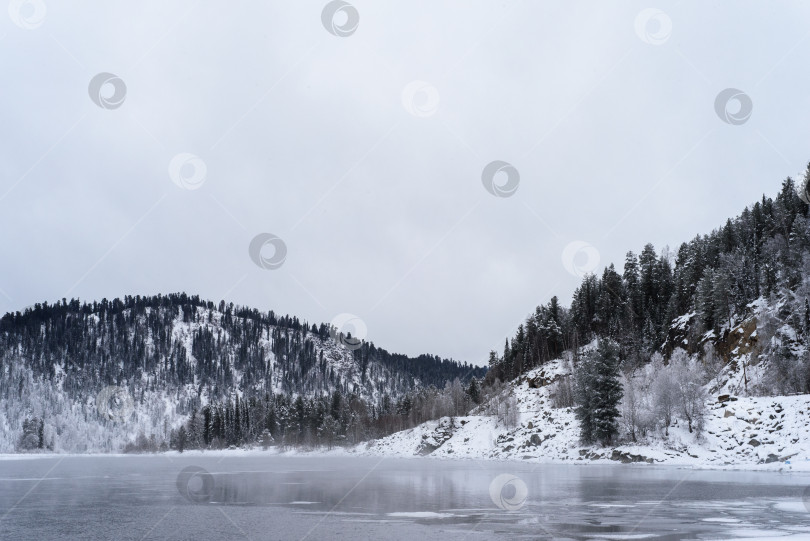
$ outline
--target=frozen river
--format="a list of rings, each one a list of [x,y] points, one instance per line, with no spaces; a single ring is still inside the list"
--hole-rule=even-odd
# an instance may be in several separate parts
[[[410,539],[414,541],[433,539],[704,539],[753,538],[810,539],[810,474],[795,474],[705,471],[646,466],[540,465],[510,462],[401,459],[366,457],[161,455],[155,456],[108,456],[27,458],[0,460],[0,539],[138,540],[143,539]]]

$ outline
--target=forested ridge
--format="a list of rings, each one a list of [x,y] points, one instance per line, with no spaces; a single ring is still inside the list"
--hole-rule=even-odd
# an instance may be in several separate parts
[[[451,412],[450,391],[483,376],[487,369],[426,354],[415,357],[391,353],[370,342],[349,341],[339,330],[327,324],[310,324],[295,317],[220,302],[216,304],[184,293],[84,302],[76,299],[37,304],[21,312],[7,314],[0,319],[0,396],[9,440],[6,449],[29,436],[27,446],[111,450],[128,445],[140,448],[165,448],[183,425],[189,426],[189,445],[216,446],[251,444],[271,439],[293,444],[315,444],[350,438],[353,442]],[[111,438],[89,426],[99,422],[98,411],[102,400],[110,400],[114,415],[99,420],[115,436]],[[191,429],[206,415],[199,433]],[[43,403],[43,395],[55,397],[51,404]],[[74,430],[73,423],[85,426],[86,431]],[[101,400],[99,393],[113,387]]]
[[[83,304],[77,299],[50,304],[43,302],[20,312],[5,314],[0,321],[0,354],[20,353],[37,373],[52,377],[60,364],[66,375],[67,389],[83,389],[101,384],[117,384],[127,379],[146,377],[156,383],[183,384],[194,383],[210,387],[212,396],[224,396],[235,385],[239,388],[251,388],[261,382],[270,391],[271,380],[264,377],[274,371],[266,361],[267,347],[281,363],[280,373],[275,380],[285,392],[300,392],[307,373],[314,369],[327,379],[333,377],[324,361],[324,349],[316,350],[315,341],[325,341],[331,336],[328,324],[311,325],[293,316],[278,316],[272,311],[265,313],[221,301],[218,305],[184,293],[164,295],[127,297]],[[361,366],[364,380],[370,364],[376,363],[396,373],[406,388],[418,381],[425,385],[440,385],[456,377],[480,376],[485,371],[468,364],[424,354],[416,357],[390,353],[371,342],[365,342],[351,353]],[[214,326],[199,326],[192,336],[190,352],[173,333],[174,323],[179,318],[183,323],[210,324]]]
[[[728,348],[729,331],[752,312],[751,302],[759,300],[776,307],[775,317],[787,326],[780,331],[783,335],[792,328],[791,344],[805,343],[810,335],[810,225],[807,214],[809,206],[796,193],[804,190],[810,175],[810,166],[797,184],[791,177],[784,180],[775,199],[765,196],[717,229],[683,243],[674,251],[664,247],[659,253],[651,243],[644,246],[640,253],[628,252],[622,267],[610,263],[600,275],[588,274],[574,293],[570,307],[562,307],[555,296],[548,304],[539,306],[519,328],[515,336],[506,340],[504,352],[490,352],[488,380],[509,380],[558,357],[565,350],[576,352],[577,348],[598,339],[614,341],[618,346],[617,354],[626,370],[635,369],[648,362],[656,351],[667,357],[677,348],[684,348],[688,354],[701,354],[708,341],[726,361],[734,360]],[[796,391],[810,392],[810,380],[796,381]],[[773,355],[795,355],[795,348],[786,347]]]

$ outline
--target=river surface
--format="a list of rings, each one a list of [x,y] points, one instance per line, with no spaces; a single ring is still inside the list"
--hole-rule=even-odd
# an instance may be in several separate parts
[[[74,539],[78,540],[337,539],[481,540],[494,539],[714,539],[751,538],[810,539],[810,475],[797,473],[711,471],[635,465],[536,465],[518,462],[464,461],[367,457],[265,456],[196,455],[38,457],[0,460],[0,539],[22,540]]]

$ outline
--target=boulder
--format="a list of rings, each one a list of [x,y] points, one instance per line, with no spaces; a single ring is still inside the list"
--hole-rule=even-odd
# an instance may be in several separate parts
[[[618,449],[614,449],[610,457],[610,459],[615,461],[619,461],[624,464],[643,462],[651,463],[651,459],[641,456],[619,451]]]

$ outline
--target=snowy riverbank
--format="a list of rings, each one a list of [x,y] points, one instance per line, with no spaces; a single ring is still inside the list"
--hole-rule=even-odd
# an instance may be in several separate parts
[[[357,456],[413,458],[425,456],[433,458],[487,460],[515,460],[533,463],[570,464],[634,463],[694,468],[810,472],[810,395],[759,397],[729,397],[720,402],[713,398],[707,406],[703,431],[699,436],[689,432],[684,421],[675,419],[667,434],[654,429],[636,442],[607,447],[579,445],[579,424],[572,408],[554,408],[552,397],[553,385],[548,384],[566,371],[559,360],[546,366],[531,371],[505,388],[504,395],[490,399],[504,401],[507,394],[517,413],[508,427],[503,416],[486,414],[493,409],[491,404],[483,404],[470,415],[429,421],[413,428],[352,447],[282,450],[277,447],[204,451],[190,450],[181,455],[175,451],[161,454],[166,457],[221,456]],[[51,453],[36,454],[1,454],[0,460],[52,457]],[[56,456],[88,456],[59,454]]]
[[[357,447],[355,453],[399,457],[424,455],[435,457],[503,460],[508,459],[545,463],[597,462],[602,463],[643,463],[719,469],[810,471],[810,395],[763,397],[730,397],[722,402],[713,401],[707,405],[704,430],[700,436],[689,432],[684,422],[676,420],[666,435],[654,430],[636,442],[607,447],[579,445],[579,427],[572,408],[552,408],[551,385],[537,386],[537,381],[551,381],[562,369],[557,362],[548,367],[533,370],[511,387],[518,412],[516,425],[509,427],[495,415],[473,415],[433,421]]]

